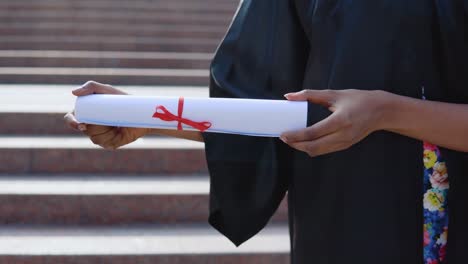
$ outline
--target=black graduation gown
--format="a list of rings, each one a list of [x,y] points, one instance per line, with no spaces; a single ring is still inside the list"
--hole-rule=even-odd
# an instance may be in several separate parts
[[[216,97],[264,98],[281,99],[285,93],[305,89],[345,89],[381,90],[421,99],[423,85],[427,99],[457,103],[468,103],[468,28],[468,0],[244,0],[240,5],[229,31],[218,48],[211,66],[210,96]],[[289,218],[292,264],[389,263],[411,264],[422,263],[423,227],[423,182],[422,143],[415,139],[379,130],[347,150],[314,158],[290,148],[277,139],[205,133],[206,154],[211,178],[210,205],[210,223],[237,245],[252,237],[266,224],[288,191]],[[468,264],[468,216],[468,159],[467,154],[443,149],[447,163],[451,186],[449,197],[450,217],[447,260],[452,264]],[[310,103],[308,122],[312,124],[328,116],[328,110]]]

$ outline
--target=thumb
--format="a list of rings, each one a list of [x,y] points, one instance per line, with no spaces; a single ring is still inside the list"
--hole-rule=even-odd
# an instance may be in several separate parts
[[[85,84],[79,88],[72,91],[72,94],[76,96],[83,96],[93,94],[95,93],[95,88],[96,87]]]
[[[333,90],[311,90],[307,89],[298,92],[285,94],[286,99],[290,100],[291,101],[307,101],[324,106],[328,108],[329,108],[333,105],[337,98],[337,92]]]
[[[93,94],[125,94],[125,93],[112,87],[112,86],[100,83],[93,81],[89,81],[77,89],[72,91],[72,93],[76,96],[83,96]]]

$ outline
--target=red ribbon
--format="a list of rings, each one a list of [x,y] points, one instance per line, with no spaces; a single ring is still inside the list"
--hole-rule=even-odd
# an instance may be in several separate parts
[[[153,118],[158,118],[164,121],[176,121],[178,122],[177,129],[179,130],[183,130],[182,125],[183,124],[185,124],[194,128],[202,132],[203,132],[208,129],[212,126],[211,122],[203,121],[205,122],[196,122],[182,117],[184,102],[184,98],[180,96],[178,103],[178,114],[177,116],[173,114],[169,111],[163,106],[161,105],[156,107],[156,111],[153,116]]]

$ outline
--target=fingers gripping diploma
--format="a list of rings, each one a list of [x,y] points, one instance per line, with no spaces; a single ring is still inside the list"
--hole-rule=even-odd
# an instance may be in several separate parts
[[[79,123],[76,119],[73,110],[64,116],[66,124],[73,129],[81,131],[88,136],[93,143],[107,149],[114,149],[132,142],[148,133],[147,129],[139,128],[128,128],[120,127],[102,126]],[[126,94],[126,93],[109,85],[98,83],[93,81],[89,81],[79,88],[71,92],[76,96],[83,96],[93,94]]]
[[[368,135],[373,132],[380,129],[380,115],[379,111],[382,95],[377,91],[347,90],[305,90],[298,92],[284,95],[288,100],[295,101],[307,101],[327,107],[332,113],[329,117],[307,128],[283,133],[280,138],[288,145],[298,150],[303,151],[313,157],[346,149],[360,141]]]

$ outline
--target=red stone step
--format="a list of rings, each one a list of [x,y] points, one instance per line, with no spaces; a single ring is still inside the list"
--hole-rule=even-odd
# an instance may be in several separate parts
[[[64,113],[11,113],[0,112],[0,124],[8,124],[0,126],[0,134],[7,135],[65,135],[70,134],[79,135],[82,133],[72,130],[64,124]]]
[[[58,175],[50,176],[7,176],[0,177],[0,224],[51,225],[112,225],[163,224],[201,222],[207,222],[209,210],[209,180],[207,176],[153,176],[141,177],[130,175],[124,177],[83,175],[73,176],[62,176]],[[287,205],[284,201],[281,207],[271,221],[287,222]]]
[[[73,174],[80,173],[84,174],[95,173],[116,174],[114,173],[129,174],[198,174],[207,172],[203,143],[185,140],[154,137],[143,138],[116,151],[106,150],[92,144],[87,137],[29,137],[1,136],[0,141],[0,174]]]
[[[103,30],[116,31],[120,28],[121,32],[132,32],[130,31],[157,33],[173,31],[174,32],[182,31],[183,32],[198,32],[196,33],[215,32],[222,33],[226,31],[226,27],[223,25],[212,24],[208,25],[188,24],[169,24],[147,23],[134,23],[128,24],[120,22],[114,23],[109,23],[106,21],[93,22],[87,21],[77,21],[55,22],[57,21],[48,22],[44,21],[40,23],[16,20],[1,24],[0,29],[10,28],[13,32],[14,30],[33,29],[31,30],[39,29],[62,30],[81,28],[89,30]]]
[[[105,37],[99,36],[22,36],[0,35],[0,50],[70,50],[117,51],[141,51],[172,52],[214,52],[221,38],[171,38],[126,36],[122,37],[116,36],[109,36]]]
[[[210,25],[203,25],[191,24],[185,25],[163,24],[135,23],[131,24],[121,23],[108,23],[104,21],[97,22],[83,21],[50,22],[44,22],[38,23],[16,20],[0,25],[1,30],[9,29],[13,31],[29,29],[34,30],[44,29],[53,30],[62,30],[85,29],[90,31],[93,30],[107,30],[120,33],[121,34],[125,32],[147,32],[152,33],[171,32],[186,32],[207,33],[211,32],[224,33],[227,27],[214,24]]]
[[[206,225],[191,225],[169,226],[153,225],[138,227],[106,228],[83,228],[71,227],[67,228],[53,227],[34,228],[30,227],[7,227],[0,230],[0,263],[9,263],[34,264],[41,263],[93,264],[98,263],[127,264],[147,264],[151,263],[170,264],[268,264],[288,264],[290,244],[286,225],[271,225],[241,246],[237,248],[220,234]]]
[[[237,6],[233,6],[229,8],[224,8],[209,10],[202,8],[183,9],[179,7],[153,7],[155,8],[147,7],[140,7],[133,9],[128,9],[122,8],[116,5],[104,7],[100,7],[96,8],[88,6],[76,6],[50,5],[8,4],[2,4],[0,1],[0,8],[3,10],[7,10],[10,12],[18,12],[23,10],[39,12],[45,12],[49,11],[60,12],[68,12],[73,10],[85,12],[89,10],[99,10],[105,12],[108,10],[112,12],[117,11],[127,10],[130,12],[138,12],[144,15],[149,15],[150,13],[163,12],[179,13],[196,14],[210,14],[215,13],[223,15],[227,17],[232,17],[236,10]]]
[[[82,136],[81,132],[73,130],[67,126],[64,121],[64,117],[65,113],[44,113],[38,112],[34,113],[28,112],[0,112],[0,124],[7,124],[0,126],[0,135],[11,135],[34,136],[34,135],[49,136],[53,135],[60,136],[70,135],[77,136]],[[70,104],[68,110],[72,109],[74,105]]]
[[[79,84],[84,83],[89,80],[94,80],[101,83],[110,83],[116,85],[207,85],[209,76],[208,70],[172,69],[143,69],[121,68],[82,68],[48,67],[0,67],[0,79],[2,83],[17,84],[33,84],[37,83],[46,84]]]
[[[152,68],[183,69],[208,69],[212,57],[212,53],[181,53],[159,52],[130,52],[78,51],[60,51],[49,50],[45,51],[29,50],[0,50],[0,67],[87,67],[96,68],[100,67],[107,68]]]
[[[214,12],[218,13],[235,11],[239,1],[230,0],[232,1],[150,1],[119,1],[117,5],[115,1],[110,0],[104,1],[85,0],[77,1],[47,0],[25,1],[21,1],[3,0],[0,4],[0,8],[10,10],[53,10],[57,11],[66,10],[126,10],[153,11],[157,10],[166,11],[193,12]]]
[[[152,37],[154,36],[172,38],[216,38],[220,39],[224,34],[224,30],[210,31],[206,31],[202,29],[189,28],[191,27],[184,28],[182,25],[179,30],[167,29],[163,26],[154,26],[154,28],[148,27],[148,30],[142,29],[137,29],[112,27],[96,28],[79,27],[79,26],[67,28],[44,28],[40,27],[34,28],[35,27],[26,28],[4,25],[0,25],[0,35],[21,36],[81,36],[85,37],[90,36],[100,36],[101,38],[118,36],[123,37],[127,36],[142,37]]]
[[[221,14],[214,13],[210,14],[203,14],[180,12],[162,12],[156,11],[150,14],[144,14],[127,10],[106,10],[106,12],[102,12],[98,10],[87,10],[83,11],[77,10],[64,11],[60,12],[50,11],[41,11],[19,10],[12,12],[5,10],[0,10],[0,22],[4,23],[23,22],[68,22],[73,21],[77,22],[100,23],[113,24],[117,23],[126,24],[161,25],[214,25],[227,27],[232,17]]]

